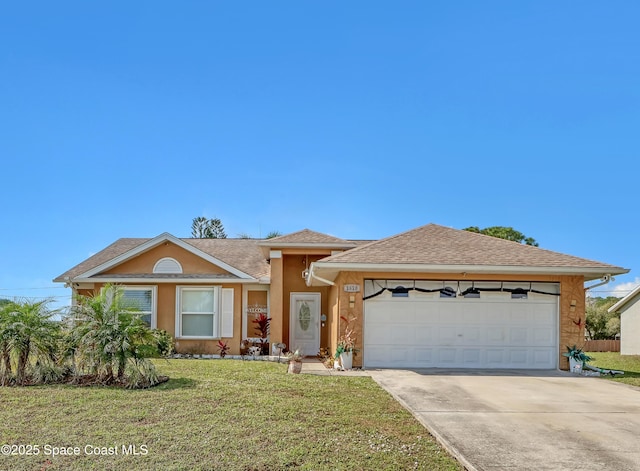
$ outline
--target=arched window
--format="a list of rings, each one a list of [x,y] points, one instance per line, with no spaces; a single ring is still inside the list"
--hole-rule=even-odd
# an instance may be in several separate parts
[[[178,274],[183,272],[182,267],[178,261],[174,259],[169,257],[165,257],[157,261],[153,269],[153,273],[164,274]]]

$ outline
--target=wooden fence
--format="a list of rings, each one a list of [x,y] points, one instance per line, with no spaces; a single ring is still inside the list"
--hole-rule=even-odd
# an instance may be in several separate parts
[[[583,350],[589,352],[620,352],[620,340],[586,340]]]

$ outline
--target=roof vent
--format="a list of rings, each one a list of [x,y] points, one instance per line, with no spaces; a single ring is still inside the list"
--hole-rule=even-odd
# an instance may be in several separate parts
[[[153,273],[160,274],[179,274],[183,273],[182,267],[178,261],[170,257],[166,257],[157,261],[153,269]]]

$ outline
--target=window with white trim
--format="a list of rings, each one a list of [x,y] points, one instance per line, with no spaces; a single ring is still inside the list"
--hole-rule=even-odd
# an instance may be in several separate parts
[[[156,286],[124,286],[122,289],[122,301],[125,307],[131,308],[136,314],[140,315],[141,319],[151,328],[156,328]]]
[[[178,289],[178,315],[180,322],[180,337],[214,338],[217,334],[216,322],[219,287],[182,287]]]
[[[173,258],[169,257],[165,257],[157,261],[153,269],[153,273],[166,274],[180,274],[184,272],[181,265],[178,261]]]
[[[200,286],[196,287],[186,286],[178,286],[176,297],[176,336],[180,338],[212,338],[233,337],[234,303],[234,289],[217,286]]]

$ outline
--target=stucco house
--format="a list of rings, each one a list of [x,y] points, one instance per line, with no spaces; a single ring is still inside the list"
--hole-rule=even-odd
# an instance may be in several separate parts
[[[151,326],[163,329],[174,335],[178,352],[215,353],[218,338],[226,340],[236,355],[244,338],[256,337],[252,321],[257,314],[265,311],[272,319],[269,339],[272,345],[280,342],[314,356],[321,346],[334,352],[347,318],[352,320],[358,351],[353,365],[367,367],[432,367],[566,369],[565,345],[580,344],[584,338],[585,282],[611,275],[626,273],[628,269],[465,231],[430,224],[378,241],[346,240],[307,229],[272,239],[182,239],[166,233],[151,239],[120,239],[53,280],[71,286],[73,293],[92,294],[109,282],[123,285],[127,297],[139,300],[142,313]]]
[[[623,355],[640,355],[640,302],[640,285],[631,292],[611,307],[608,311],[620,314],[620,353]]]

